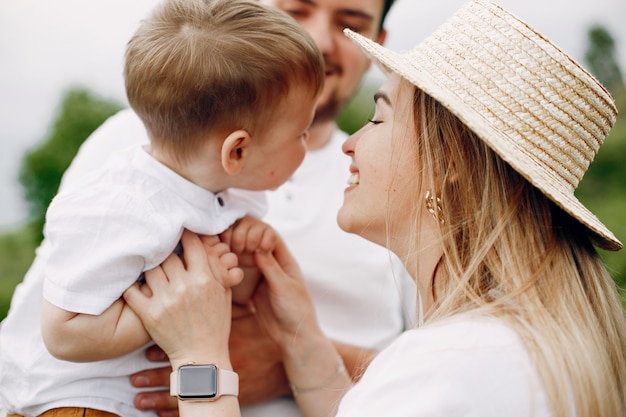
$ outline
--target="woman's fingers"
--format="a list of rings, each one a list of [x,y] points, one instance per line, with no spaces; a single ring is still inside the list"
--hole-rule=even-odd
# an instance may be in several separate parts
[[[168,281],[168,278],[164,270],[162,264],[152,269],[144,272],[144,276],[145,284],[141,285],[140,289],[145,296],[150,297],[155,289],[160,289],[167,285]],[[176,257],[175,255],[172,256]]]
[[[183,248],[183,257],[187,271],[197,266],[198,267],[202,268],[206,261],[206,255],[204,243],[198,235],[190,231],[185,229],[181,237],[181,241]]]
[[[255,253],[255,258],[257,265],[267,280],[277,283],[283,279],[290,279],[301,278],[300,270],[297,263],[282,240],[275,236],[275,249],[271,252],[259,251]]]
[[[134,310],[141,309],[145,302],[146,296],[140,288],[140,284],[137,282],[131,286],[123,293],[123,297],[127,304]]]
[[[207,247],[213,246],[220,242],[220,236],[216,235],[201,235],[199,237],[203,244]]]

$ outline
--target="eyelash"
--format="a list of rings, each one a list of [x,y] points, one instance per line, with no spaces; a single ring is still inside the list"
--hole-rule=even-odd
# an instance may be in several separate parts
[[[376,125],[380,124],[383,122],[379,120],[376,120],[368,119],[368,122],[373,124]]]

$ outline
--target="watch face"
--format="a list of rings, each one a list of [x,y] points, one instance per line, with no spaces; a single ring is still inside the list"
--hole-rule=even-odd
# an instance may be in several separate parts
[[[179,397],[182,399],[208,399],[215,398],[217,394],[217,367],[214,365],[184,365],[179,368],[178,379],[179,377]]]

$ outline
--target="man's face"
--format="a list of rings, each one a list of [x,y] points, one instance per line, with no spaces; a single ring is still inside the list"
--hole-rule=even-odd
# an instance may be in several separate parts
[[[367,37],[382,43],[385,34],[379,32],[380,23],[384,0],[260,0],[264,3],[274,6],[290,15],[305,28],[317,45],[324,57],[326,74],[325,85],[317,106],[315,120],[320,121],[334,120],[353,95],[369,65],[369,61],[358,46],[343,34],[343,28],[349,28]]]

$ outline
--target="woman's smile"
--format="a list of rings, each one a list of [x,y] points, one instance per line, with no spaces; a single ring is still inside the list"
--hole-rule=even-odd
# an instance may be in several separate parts
[[[348,178],[347,183],[349,186],[348,190],[359,184],[359,173],[355,170],[351,168],[351,174]]]

